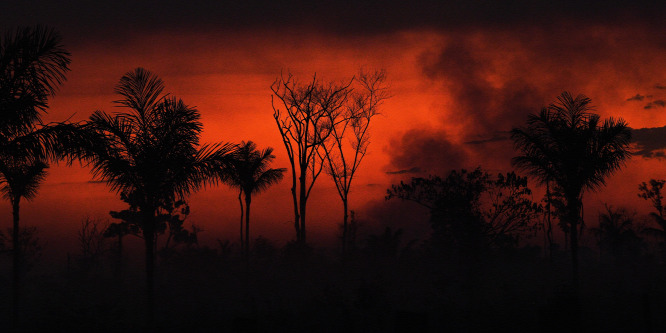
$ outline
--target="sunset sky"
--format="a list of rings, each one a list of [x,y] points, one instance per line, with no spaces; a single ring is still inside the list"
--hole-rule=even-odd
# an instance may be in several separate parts
[[[203,142],[227,142],[254,141],[261,147],[275,147],[275,167],[289,166],[272,114],[270,84],[284,71],[306,82],[314,73],[326,82],[348,79],[360,69],[386,69],[392,97],[381,106],[381,115],[373,120],[369,155],[360,168],[349,202],[368,232],[381,225],[412,228],[411,238],[429,227],[410,207],[383,200],[389,185],[416,176],[447,173],[450,169],[482,167],[492,172],[509,171],[511,158],[516,154],[506,132],[525,123],[526,116],[549,104],[563,91],[590,96],[601,117],[623,117],[633,129],[660,128],[636,131],[638,154],[598,193],[585,195],[587,225],[595,225],[598,210],[606,203],[646,212],[650,205],[636,196],[638,184],[651,178],[666,178],[666,163],[664,159],[666,112],[666,37],[663,30],[664,4],[595,1],[591,4],[519,0],[507,4],[497,1],[427,1],[395,2],[370,1],[350,6],[337,1],[254,2],[227,4],[216,1],[166,1],[138,4],[132,1],[16,1],[2,5],[0,29],[37,24],[50,25],[62,33],[65,47],[73,54],[68,80],[51,101],[47,121],[83,121],[95,110],[115,112],[113,88],[123,74],[139,66],[151,70],[165,81],[167,91],[199,109],[204,123]],[[22,224],[39,226],[41,237],[76,252],[76,230],[85,216],[110,220],[108,211],[124,209],[124,204],[102,183],[94,183],[86,166],[61,164],[53,167],[37,198],[22,206]],[[222,184],[191,196],[192,212],[188,220],[206,230],[199,236],[208,243],[218,238],[236,240],[239,209],[236,194]],[[253,199],[252,235],[285,241],[294,237],[289,190],[289,179]],[[332,243],[343,209],[332,183],[323,175],[315,186],[309,205],[308,227],[312,242]],[[4,228],[11,226],[10,204],[0,205]]]

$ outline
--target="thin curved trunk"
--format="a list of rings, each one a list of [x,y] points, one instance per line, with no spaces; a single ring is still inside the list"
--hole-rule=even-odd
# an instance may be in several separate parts
[[[243,204],[242,195],[243,191],[241,189],[239,192],[238,198],[240,206],[240,248],[241,254],[245,252],[244,239],[243,232],[244,208]]]
[[[343,248],[342,249],[343,255],[346,255],[347,251],[348,243],[348,228],[349,230],[348,223],[348,201],[346,197],[342,199],[343,203],[343,207],[344,211],[343,220],[343,232],[342,239],[343,245],[342,243]]]
[[[568,207],[568,221],[570,226],[570,230],[569,230],[572,260],[572,281],[575,289],[578,287],[579,279],[578,241],[579,237],[578,233],[578,229],[580,213],[580,204],[578,196],[569,195],[567,199]]]
[[[151,330],[154,326],[155,303],[154,298],[154,270],[155,264],[154,259],[154,247],[155,239],[154,241],[155,234],[154,229],[155,225],[155,209],[147,209],[143,215],[144,228],[143,229],[145,244],[145,256],[146,284],[146,321],[147,329]]]
[[[578,244],[579,237],[578,236],[578,229],[580,214],[580,205],[581,207],[580,196],[577,194],[568,194],[566,199],[568,208],[567,217],[570,227],[569,233],[570,235],[571,253],[572,263],[572,280],[573,308],[571,322],[577,326],[580,321],[580,304],[579,271]]]
[[[551,201],[550,194],[550,181],[546,181],[546,213],[548,225],[546,227],[546,238],[548,241],[548,258],[552,263],[553,259],[553,225],[551,220],[550,201]]]
[[[245,215],[246,213],[245,220],[245,232],[246,260],[249,260],[250,246],[250,214],[251,194],[249,193],[245,193]]]
[[[306,171],[301,171],[300,182],[300,194],[299,209],[300,227],[299,225],[300,236],[299,243],[303,245],[306,244],[306,203],[307,199],[306,192]],[[307,163],[305,167],[307,171]]]
[[[296,239],[299,243],[301,239],[300,222],[299,209],[297,196],[296,193],[296,185],[295,182],[291,189],[292,196],[294,207],[294,226],[296,233]]]
[[[123,245],[122,239],[123,237],[123,233],[121,229],[118,233],[118,247],[116,255],[117,255],[116,262],[116,277],[120,277],[122,274],[122,257],[123,249],[122,251]]]
[[[21,261],[22,257],[21,250],[21,246],[19,236],[19,221],[20,197],[16,197],[12,199],[13,229],[12,241],[13,251],[13,277],[12,302],[13,308],[12,316],[13,326],[16,331],[18,331],[19,325],[19,312],[21,281]]]

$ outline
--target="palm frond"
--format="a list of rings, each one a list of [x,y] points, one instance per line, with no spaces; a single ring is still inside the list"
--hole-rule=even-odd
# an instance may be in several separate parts
[[[628,148],[630,136],[626,123],[622,120],[609,119],[600,125],[600,116],[591,113],[590,99],[581,94],[574,98],[567,91],[558,96],[558,102],[544,109],[537,115],[529,115],[526,127],[512,130],[511,135],[515,146],[522,154],[513,159],[513,164],[522,170],[527,171],[542,182],[552,180],[569,193],[580,193],[583,189],[595,190],[604,185],[607,177],[621,167],[630,156]]]
[[[53,29],[41,26],[19,28],[8,32],[0,43],[0,64],[1,86],[20,92],[31,94],[43,103],[47,96],[55,94],[57,88],[66,78],[65,73],[69,71],[70,53],[63,48],[61,35]],[[47,106],[44,104],[39,106],[43,110]]]
[[[260,192],[281,180],[286,169],[282,168],[278,169],[270,169],[269,166],[275,157],[272,153],[274,148],[269,147],[260,151],[257,148],[256,144],[251,141],[243,142],[238,146],[238,150],[233,154],[233,158],[225,181],[229,186],[240,189],[245,193],[250,195],[255,192]]]
[[[262,192],[267,189],[272,185],[276,184],[282,180],[284,176],[284,173],[288,170],[285,168],[273,168],[266,171],[260,174],[256,181],[254,191],[256,193]]]
[[[125,98],[113,102],[126,107],[142,114],[154,107],[160,99],[165,97],[161,95],[164,88],[164,82],[154,74],[147,70],[139,67],[132,71],[126,73],[121,79],[114,91]]]
[[[48,164],[40,160],[24,159],[16,159],[5,156],[0,163],[0,173],[2,173],[2,179],[0,189],[5,199],[12,201],[17,198],[21,198],[32,199],[36,195],[38,188],[45,179],[47,172]]]

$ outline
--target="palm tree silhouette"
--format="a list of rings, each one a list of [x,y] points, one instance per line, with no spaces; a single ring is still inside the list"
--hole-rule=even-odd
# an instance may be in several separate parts
[[[115,90],[123,98],[113,102],[129,110],[112,116],[97,110],[90,118],[87,128],[94,141],[86,157],[91,163],[94,177],[103,180],[115,191],[123,195],[132,197],[141,217],[141,227],[145,244],[146,296],[147,325],[152,326],[154,315],[154,243],[159,209],[180,200],[208,183],[212,182],[227,163],[235,146],[227,143],[200,146],[199,138],[202,128],[199,111],[184,104],[182,100],[162,95],[164,84],[157,76],[142,68],[137,68],[122,77]]]
[[[562,218],[569,227],[571,240],[571,250],[574,288],[578,287],[578,237],[577,233],[582,204],[582,195],[585,190],[596,190],[603,186],[607,177],[621,168],[630,156],[629,145],[631,134],[625,120],[609,118],[601,123],[599,115],[592,113],[591,100],[582,94],[574,98],[567,92],[563,92],[555,103],[543,108],[539,114],[531,114],[528,118],[527,127],[513,129],[511,135],[516,147],[522,154],[513,158],[513,164],[519,168],[528,172],[542,182],[553,181],[561,191],[567,203]]]
[[[18,310],[21,285],[22,265],[23,260],[21,251],[20,236],[20,227],[19,223],[20,217],[20,204],[21,198],[31,199],[36,195],[38,187],[45,178],[48,165],[41,161],[32,161],[28,155],[21,158],[13,156],[3,156],[0,160],[0,191],[3,195],[5,199],[9,200],[12,206],[13,226],[12,226],[13,282],[13,296],[14,326],[18,325]]]
[[[250,224],[250,207],[253,193],[259,193],[265,190],[282,179],[286,168],[269,168],[269,165],[275,157],[272,153],[274,148],[269,147],[259,152],[255,143],[251,141],[240,143],[237,151],[234,155],[227,182],[231,187],[239,189],[239,199],[241,210],[241,251],[245,253],[246,259],[249,254],[250,244],[249,228]],[[245,239],[243,242],[243,215],[245,215]],[[244,194],[245,208],[240,196]]]
[[[61,36],[53,29],[38,26],[21,28],[7,32],[0,40],[0,129],[0,190],[11,203],[13,212],[13,319],[14,328],[18,329],[18,313],[20,288],[21,248],[19,241],[19,211],[21,198],[31,199],[36,194],[37,188],[46,175],[47,160],[75,154],[83,137],[78,135],[77,126],[72,124],[42,124],[41,116],[48,109],[48,98],[54,95],[59,85],[66,80],[65,73],[69,70],[70,54],[63,48]]]

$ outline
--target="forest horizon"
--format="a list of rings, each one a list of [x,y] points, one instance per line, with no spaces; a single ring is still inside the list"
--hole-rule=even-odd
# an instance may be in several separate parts
[[[624,2],[474,1],[359,2],[252,1],[240,3],[209,1],[146,3],[73,0],[69,3],[31,1],[6,3],[0,15],[0,217],[0,316],[15,332],[55,328],[94,331],[178,331],[191,330],[315,332],[483,331],[491,328],[510,331],[660,331],[666,324],[666,207],[663,202],[666,179],[666,40],[662,30],[666,4],[647,1]]]
[[[360,34],[333,32],[310,32],[285,45],[275,33],[250,28],[233,32],[225,28],[207,31],[185,29],[165,35],[154,29],[131,31],[122,41],[92,28],[89,40],[79,32],[86,22],[63,24],[63,42],[72,55],[71,73],[56,95],[51,99],[45,121],[82,121],[95,110],[115,111],[113,88],[122,74],[136,67],[146,67],[164,79],[168,91],[200,110],[204,124],[203,142],[254,140],[261,147],[274,147],[276,168],[289,166],[271,115],[269,85],[283,72],[288,71],[301,81],[316,73],[323,81],[338,82],[354,75],[360,69],[386,69],[392,98],[386,100],[372,126],[368,158],[359,169],[358,182],[350,195],[352,208],[371,234],[385,226],[409,229],[414,226],[400,222],[406,217],[383,213],[390,204],[384,200],[387,188],[401,180],[430,175],[443,175],[454,169],[482,167],[494,173],[511,171],[510,158],[516,154],[507,132],[525,122],[526,116],[545,106],[564,90],[588,95],[601,117],[622,117],[639,132],[637,153],[625,168],[611,178],[607,189],[585,195],[587,220],[594,221],[605,204],[630,206],[643,213],[650,207],[636,196],[619,196],[613,193],[636,193],[640,182],[665,177],[661,165],[663,142],[658,141],[666,120],[661,112],[666,94],[658,69],[660,50],[649,32],[650,21],[634,19],[630,14],[625,19],[630,28],[617,29],[596,17],[572,35],[570,25],[534,25],[530,33],[512,34],[512,22],[503,22],[504,28],[494,33],[483,28],[490,23],[481,21],[478,28],[449,31],[444,27],[407,27],[383,33]],[[55,235],[54,243],[71,243],[73,232],[85,217],[108,220],[108,211],[122,209],[123,203],[102,184],[91,182],[90,172],[76,163],[72,166],[53,165],[36,199],[26,204],[25,221],[45,228],[45,234]],[[236,210],[234,194],[221,184],[192,195],[189,221],[203,228],[202,240],[234,239]],[[292,235],[288,208],[275,215],[271,210],[288,207],[288,182],[282,182],[256,199],[255,229],[258,235],[280,235],[275,238],[288,242]],[[336,198],[332,182],[323,176],[313,191],[311,214],[313,236],[332,246],[336,241],[339,208],[326,203]],[[429,231],[425,218],[410,236],[421,238]],[[564,51],[567,47],[583,51],[591,47],[607,56],[586,56],[584,52]],[[639,47],[643,52],[631,56],[619,50]],[[183,55],[169,53],[174,47],[193,51]],[[558,51],[539,62],[539,55],[550,50]],[[544,191],[532,181],[535,194]],[[405,46],[398,49],[390,47],[397,42]],[[10,207],[1,206],[0,210],[9,214]],[[576,21],[563,15],[562,22]],[[518,16],[516,25],[527,24]],[[261,40],[262,48],[251,46]],[[564,72],[552,70],[559,67],[567,68]],[[36,18],[45,12],[37,10]],[[78,205],[85,198],[89,203]]]

